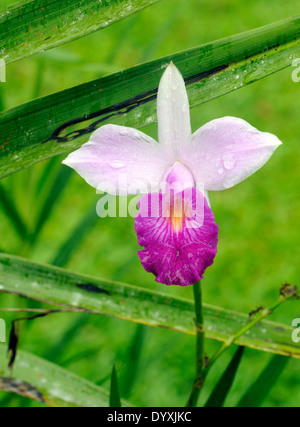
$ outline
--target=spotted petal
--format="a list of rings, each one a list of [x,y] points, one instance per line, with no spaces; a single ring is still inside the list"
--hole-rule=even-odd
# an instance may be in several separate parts
[[[274,151],[281,143],[275,135],[268,133],[259,131],[244,120],[233,117],[226,117],[214,120],[208,123],[196,131],[192,137],[192,141],[190,146],[184,148],[181,152],[180,160],[191,170],[197,183],[204,184],[205,189],[214,191],[227,189],[239,183],[254,173],[266,163]]]
[[[160,182],[166,171],[172,164],[168,159],[167,150],[150,137],[139,131],[131,128],[113,125],[105,125],[92,134],[89,142],[85,144],[78,150],[70,154],[63,163],[71,167],[85,179],[87,183],[101,191],[105,191],[111,194],[117,194],[122,195],[144,193],[152,191],[158,191]]]
[[[217,251],[218,227],[215,222],[213,213],[207,204],[205,197],[196,188],[189,188],[180,193],[156,193],[142,196],[139,203],[139,212],[136,217],[135,224],[139,245],[146,247],[139,254],[142,264],[146,271],[153,273],[156,277],[156,281],[168,285],[178,285],[182,286],[191,285],[202,279],[204,271],[212,264]]]

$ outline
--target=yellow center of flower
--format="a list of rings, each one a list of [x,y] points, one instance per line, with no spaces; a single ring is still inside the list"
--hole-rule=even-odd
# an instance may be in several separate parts
[[[189,203],[185,202],[182,198],[181,196],[175,196],[173,201],[174,202],[170,203],[169,210],[169,217],[171,221],[172,225],[172,228],[174,232],[178,233],[182,231],[184,221],[188,216],[189,218],[190,208]]]

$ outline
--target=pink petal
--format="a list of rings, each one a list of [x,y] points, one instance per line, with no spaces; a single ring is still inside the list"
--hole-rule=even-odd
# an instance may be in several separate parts
[[[156,277],[156,281],[168,285],[177,285],[184,286],[193,284],[202,279],[204,271],[212,264],[217,251],[218,227],[215,222],[213,213],[207,204],[205,197],[195,188],[189,188],[180,193],[155,193],[142,196],[139,203],[140,210],[135,219],[135,227],[140,245],[146,247],[139,254],[142,264],[146,271],[153,273]],[[182,207],[182,214],[178,215],[172,208],[178,199]],[[166,215],[166,206],[169,206],[169,211]]]
[[[163,192],[172,190],[178,192],[180,192],[187,188],[190,188],[195,186],[194,178],[190,171],[183,165],[179,162],[175,162],[172,167],[167,170],[165,175],[162,181],[162,190]]]
[[[85,179],[87,183],[101,191],[105,191],[111,194],[117,194],[122,195],[144,193],[151,191],[158,191],[160,182],[166,171],[173,164],[168,161],[167,150],[150,137],[139,131],[131,128],[113,125],[105,125],[92,134],[89,142],[85,144],[79,149],[68,156],[63,163],[71,167]]]
[[[181,147],[190,142],[191,134],[191,130],[189,106],[189,102],[185,86],[185,83],[182,76],[174,64],[172,62],[165,71],[161,79],[158,91],[157,104],[158,130],[158,135],[159,143],[169,147],[169,153],[170,157],[172,156],[173,164],[177,158],[180,147]]]
[[[269,133],[259,131],[245,121],[241,119],[233,117],[225,117],[211,121],[196,131],[192,138],[192,142],[190,146],[182,149],[180,159],[192,172],[197,183],[204,184],[205,189],[214,191],[227,189],[239,183],[254,173],[266,163],[276,149],[281,143],[277,137]]]

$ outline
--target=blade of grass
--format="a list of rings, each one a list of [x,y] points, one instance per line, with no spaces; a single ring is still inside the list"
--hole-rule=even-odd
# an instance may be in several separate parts
[[[105,123],[115,123],[138,128],[154,122],[156,118],[156,97],[158,84],[164,69],[172,60],[182,73],[185,79],[191,108],[254,82],[291,65],[293,58],[299,56],[300,38],[300,15],[276,23],[191,49],[131,68],[34,101],[0,113],[0,139],[4,147],[0,150],[0,179],[40,161],[75,149],[88,140],[91,133]]]
[[[30,237],[31,243],[32,245],[36,241],[38,237],[41,232],[43,227],[50,215],[56,203],[66,187],[72,175],[72,171],[69,171],[64,168],[60,167],[56,178],[53,183],[52,187],[43,204],[38,214],[34,231]]]
[[[90,347],[83,351],[74,353],[65,359],[63,361],[64,366],[67,367],[75,364],[84,360],[86,361],[91,360],[91,363],[94,363],[94,360],[97,360],[97,357],[99,354],[100,349],[99,346],[95,346],[97,347]],[[93,382],[98,385],[103,385],[99,382],[104,378],[101,376],[99,381],[98,382],[98,377],[93,377]],[[110,371],[107,375],[108,379],[109,380],[111,376],[111,372]]]
[[[10,6],[5,10],[0,11],[0,34],[2,58],[8,63],[33,55],[69,42],[84,36],[108,26],[142,9],[159,1],[160,0],[110,0],[106,1],[92,0],[74,0],[70,1],[62,0],[52,0],[51,2],[43,0],[24,0]]]
[[[111,380],[111,373],[110,373],[106,375],[99,380],[97,381],[96,382],[97,385],[101,385],[110,380]],[[121,364],[117,365],[119,366],[115,366],[115,368],[118,376],[118,372],[122,369],[123,365]]]
[[[100,387],[82,378],[71,372],[45,360],[29,353],[22,351],[18,351],[17,359],[14,368],[14,374],[13,378],[9,378],[6,373],[6,348],[0,345],[0,372],[5,375],[0,378],[0,389],[8,392],[12,392],[50,406],[71,407],[75,406],[82,407],[109,407],[109,393]],[[131,406],[128,402],[124,402],[124,405]]]
[[[120,398],[118,382],[117,373],[114,364],[111,377],[110,396],[110,407],[122,407]]]
[[[66,363],[65,359],[66,359],[64,351],[66,347],[74,338],[74,337],[78,336],[78,330],[85,326],[89,320],[87,314],[81,314],[75,317],[74,321],[64,333],[62,337],[58,340],[56,344],[53,345],[52,349],[42,356],[49,360],[52,360],[59,364]]]
[[[14,228],[17,233],[22,240],[26,240],[28,236],[28,230],[26,225],[19,213],[18,210],[13,201],[9,196],[4,186],[0,184],[0,204],[7,217],[10,221]]]
[[[96,224],[100,217],[97,216],[95,203],[94,202],[89,211],[83,215],[76,227],[60,248],[57,253],[51,264],[61,267],[66,265],[74,253],[78,248],[88,233]]]
[[[122,395],[127,398],[131,393],[133,387],[138,373],[140,360],[144,345],[146,332],[147,330],[145,325],[138,324],[136,328],[133,338],[129,346],[127,358],[126,370],[123,379],[122,384],[122,388],[123,392]]]
[[[227,368],[213,390],[204,407],[223,407],[227,396],[232,386],[237,372],[244,352],[244,347],[239,347]]]
[[[276,355],[271,358],[271,359],[265,368],[257,379],[249,388],[246,392],[241,398],[236,407],[260,407],[270,392],[282,373],[286,366],[289,361],[289,358]]]
[[[54,180],[54,175],[58,174],[56,170],[58,166],[59,168],[58,159],[59,158],[53,157],[47,163],[43,168],[41,173],[37,181],[35,192],[35,198],[38,199],[42,194],[42,198],[44,195],[44,191],[48,191],[49,193],[52,184]]]
[[[149,290],[144,289],[122,283],[92,278],[88,276],[67,271],[60,268],[35,263],[12,255],[0,254],[0,292],[9,293],[50,304],[61,305],[67,309],[87,312],[115,317],[147,325],[169,329],[188,334],[195,335],[194,314],[194,309],[192,301]],[[291,340],[293,328],[289,326],[263,320],[253,325],[252,329],[247,330],[247,334],[239,334],[234,341],[235,344],[273,353],[300,358],[300,347]],[[236,332],[249,327],[249,316],[244,314],[204,304],[204,315],[206,323],[206,337],[226,343],[231,343]]]

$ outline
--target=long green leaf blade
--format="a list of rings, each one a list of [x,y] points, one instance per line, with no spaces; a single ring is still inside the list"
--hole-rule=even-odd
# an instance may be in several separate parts
[[[51,264],[56,265],[54,266],[62,267],[66,265],[73,254],[78,248],[88,233],[95,225],[99,218],[96,212],[95,205],[94,202],[90,209],[82,217],[75,228],[61,246]]]
[[[31,239],[32,243],[36,241],[44,225],[47,221],[59,198],[63,192],[67,185],[72,175],[72,172],[66,171],[62,169],[59,169],[58,173],[46,198],[43,202],[41,209],[38,213],[38,217],[35,224],[35,228],[32,234]]]
[[[122,407],[121,402],[119,391],[119,388],[117,374],[115,366],[113,366],[113,368],[111,378],[110,397],[110,407]]]
[[[1,185],[0,186],[0,204],[2,207],[3,211],[7,214],[7,218],[10,220],[16,231],[21,239],[26,240],[28,234],[28,230],[26,225],[19,213],[17,208],[14,203],[9,196],[5,188]]]
[[[285,368],[290,359],[278,355],[272,356],[272,358],[255,382],[253,383],[242,397],[236,407],[260,407],[263,403],[266,398],[277,381]]]
[[[144,346],[147,329],[145,325],[138,324],[134,335],[128,348],[128,351],[126,369],[122,383],[123,387],[122,388],[123,392],[122,395],[126,398],[130,395],[136,379],[138,375],[140,362]]]
[[[231,388],[235,378],[238,369],[244,352],[244,347],[239,347],[230,363],[220,379],[213,390],[205,406],[206,407],[223,407],[226,398]]]
[[[182,73],[186,82],[191,108],[249,84],[291,65],[293,58],[300,55],[300,17],[298,16],[277,23],[208,44],[135,67],[28,103],[0,114],[0,159],[0,179],[44,159],[75,149],[88,140],[90,133],[105,123],[117,123],[138,128],[156,121],[156,97],[158,85],[164,68],[172,60]]]
[[[17,359],[14,366],[13,377],[8,377],[6,366],[6,346],[0,345],[0,372],[2,376],[0,378],[0,390],[16,393],[28,398],[36,400],[49,406],[70,407],[109,407],[109,393],[104,389],[82,378],[71,372],[45,360],[29,353],[22,351],[18,351]],[[124,401],[125,406],[132,406]]]
[[[152,291],[121,283],[92,278],[84,275],[73,273],[63,269],[39,264],[6,254],[0,254],[0,291],[17,295],[52,304],[62,305],[66,308],[82,309],[83,311],[125,319],[131,321],[156,327],[161,327],[189,334],[195,334],[194,315],[194,309],[192,301]],[[267,321],[263,321],[237,340],[236,344],[268,352],[300,358],[300,347],[291,340],[292,327]],[[206,337],[220,341],[228,341],[234,333],[249,322],[249,316],[209,305],[205,305]]]
[[[95,0],[74,0],[70,1],[62,0],[53,0],[49,1],[41,0],[26,0],[15,4],[0,12],[0,51],[4,60],[9,63],[58,46],[87,35],[91,33],[114,23],[150,5],[160,0],[107,0],[103,1]]]

